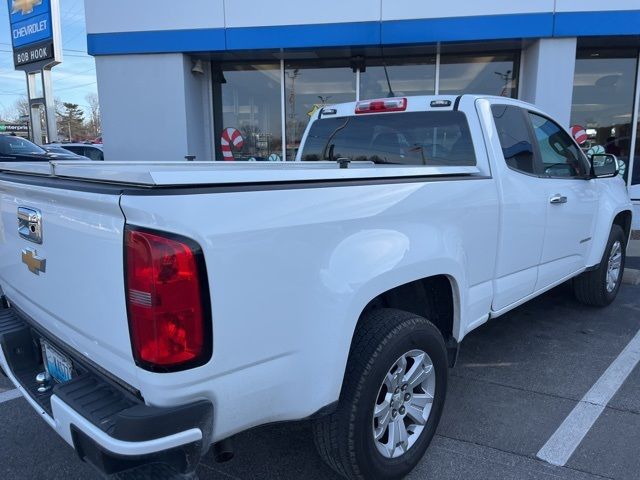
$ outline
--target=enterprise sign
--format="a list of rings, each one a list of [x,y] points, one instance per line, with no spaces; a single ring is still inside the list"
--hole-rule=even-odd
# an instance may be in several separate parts
[[[29,132],[28,124],[0,124],[0,133],[5,133],[9,132],[18,133],[24,133],[28,134]]]
[[[56,41],[59,36],[59,30],[54,23],[57,19],[55,15],[59,12],[57,0],[7,0],[9,11],[11,34],[14,52],[14,63],[16,68],[32,64],[45,62],[49,60],[55,61],[56,54],[55,47]]]

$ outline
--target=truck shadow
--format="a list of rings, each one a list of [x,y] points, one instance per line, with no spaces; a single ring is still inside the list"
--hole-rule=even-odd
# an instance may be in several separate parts
[[[232,461],[225,463],[216,463],[211,451],[205,456],[198,472],[200,480],[231,477],[245,479],[253,478],[296,479],[316,479],[337,480],[342,478],[325,465],[315,450],[310,422],[292,422],[271,425],[254,429],[236,436],[233,440],[235,455]]]
[[[457,366],[450,372],[452,395],[447,401],[439,433],[454,439],[473,427],[474,419],[463,413],[482,399],[456,397],[473,396],[469,382],[484,382],[578,399],[586,392],[613,358],[627,343],[630,332],[636,332],[640,327],[640,288],[623,285],[616,301],[609,308],[597,309],[583,306],[574,299],[570,285],[564,284],[507,314],[484,325],[468,335],[464,340]],[[198,473],[201,480],[219,478],[260,479],[264,478],[293,479],[320,479],[337,480],[341,478],[325,465],[316,452],[310,424],[306,422],[293,422],[260,427],[238,435],[233,439],[235,456],[229,463],[217,464],[211,452],[206,456]],[[493,435],[502,437],[510,432],[487,432],[491,444]]]

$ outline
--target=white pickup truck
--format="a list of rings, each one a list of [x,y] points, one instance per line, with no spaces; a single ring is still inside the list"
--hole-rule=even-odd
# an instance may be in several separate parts
[[[85,459],[107,475],[158,461],[188,475],[212,445],[221,453],[224,442],[236,433],[271,422],[311,419],[319,452],[332,468],[347,478],[394,479],[403,477],[417,464],[433,438],[446,396],[448,367],[455,362],[459,344],[470,331],[569,279],[580,302],[602,307],[613,301],[620,287],[633,210],[613,156],[586,158],[568,133],[536,107],[506,98],[465,95],[382,99],[324,107],[314,114],[295,163],[116,163],[50,162],[0,165],[0,280],[3,308],[0,312],[0,366],[45,421]]]

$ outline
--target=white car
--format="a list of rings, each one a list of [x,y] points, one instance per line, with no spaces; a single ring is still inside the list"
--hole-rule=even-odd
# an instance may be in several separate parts
[[[62,148],[78,155],[83,156],[95,161],[104,161],[104,152],[102,144],[86,143],[64,143],[57,145]]]
[[[0,365],[37,412],[86,461],[108,474],[153,461],[163,462],[184,473],[192,472],[211,445],[220,450],[231,435],[270,422],[311,419],[320,455],[346,478],[398,479],[415,467],[433,438],[445,402],[448,369],[456,360],[459,345],[470,331],[570,279],[580,302],[601,307],[613,302],[620,287],[633,210],[613,156],[588,160],[566,130],[532,105],[505,98],[465,95],[380,99],[324,107],[313,115],[296,162],[88,163],[0,164],[0,280],[5,308],[0,312]]]

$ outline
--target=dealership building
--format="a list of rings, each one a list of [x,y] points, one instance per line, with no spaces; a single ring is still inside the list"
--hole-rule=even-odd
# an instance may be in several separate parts
[[[293,160],[311,113],[323,105],[388,96],[390,87],[396,96],[475,93],[508,96],[536,104],[568,127],[582,127],[587,135],[583,148],[602,148],[625,162],[624,173],[640,217],[640,155],[639,122],[640,0],[486,0],[453,0],[441,2],[418,0],[328,0],[313,3],[296,0],[191,0],[183,3],[172,0],[85,0],[89,51],[96,59],[106,158],[171,161],[193,155],[198,160],[223,159],[230,147],[236,159]],[[243,141],[227,147],[232,129],[239,131]]]

